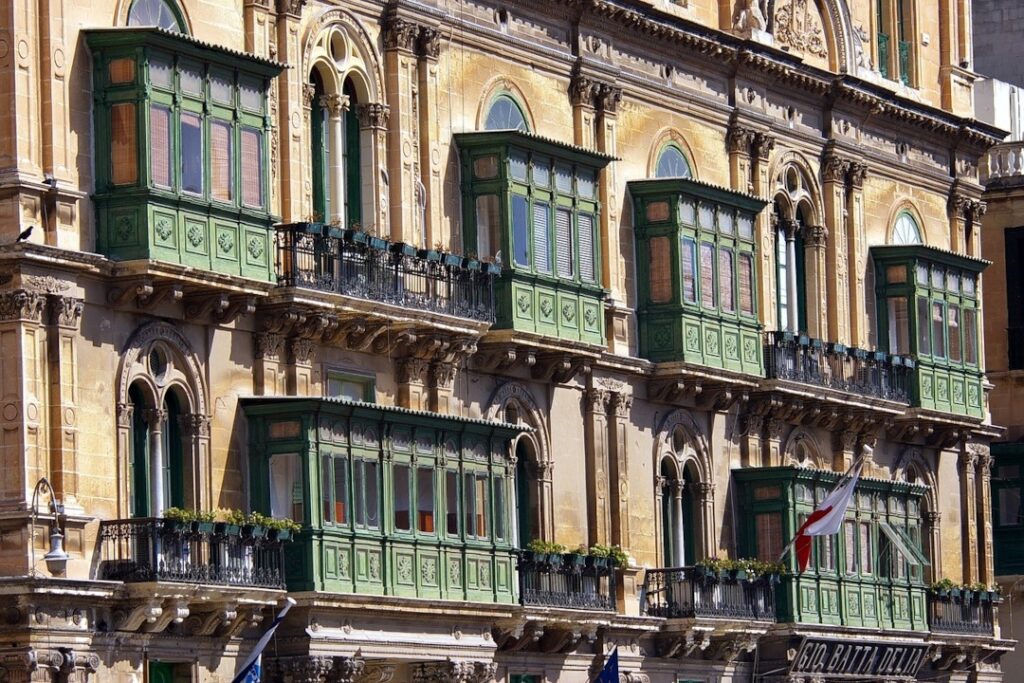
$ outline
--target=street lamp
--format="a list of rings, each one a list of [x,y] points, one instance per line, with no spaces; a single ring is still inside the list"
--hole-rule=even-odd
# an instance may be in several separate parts
[[[59,501],[50,483],[46,478],[42,476],[36,484],[32,497],[31,514],[32,529],[31,544],[31,561],[30,574],[35,574],[35,528],[38,515],[38,507],[39,497],[42,492],[50,497],[49,510],[53,516],[50,535],[50,549],[43,558],[52,576],[63,574],[69,557],[64,548],[64,536],[60,531],[59,517],[64,514],[64,504]]]

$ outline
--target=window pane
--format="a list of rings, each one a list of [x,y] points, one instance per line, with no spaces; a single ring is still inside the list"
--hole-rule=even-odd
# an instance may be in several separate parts
[[[304,521],[302,478],[300,469],[301,460],[297,454],[275,454],[270,457],[268,472],[270,495],[270,510],[271,516],[279,518],[288,518],[300,523]]]
[[[550,187],[550,159],[542,157],[534,157],[532,167],[534,183],[539,186],[546,187]]]
[[[331,465],[332,457],[324,455],[321,459],[321,487],[322,513],[324,522],[330,522],[334,521],[334,513],[331,501],[331,495],[332,491],[331,487],[332,477]]]
[[[740,308],[741,313],[748,315],[754,315],[754,301],[753,284],[754,280],[753,271],[753,258],[752,254],[742,252],[739,256],[739,286]]]
[[[473,474],[469,473],[465,473],[463,479],[463,494],[464,532],[467,537],[476,536],[476,529],[474,513],[475,507],[474,499],[475,491]]]
[[[682,222],[687,225],[694,225],[696,222],[696,210],[694,202],[691,200],[685,200],[680,202],[679,211],[681,223]]]
[[[584,198],[591,199],[595,197],[595,176],[593,171],[585,169],[580,169],[577,175],[577,186],[579,195]]]
[[[753,220],[749,215],[741,214],[739,220],[739,234],[742,239],[753,239]]]
[[[180,141],[181,145],[181,187],[183,191],[195,194],[202,194],[204,186],[203,177],[203,142],[202,121],[198,115],[183,112],[180,117],[181,125]]]
[[[715,308],[714,273],[713,269],[714,259],[714,245],[710,243],[704,242],[701,245],[701,295],[702,305],[706,308]]]
[[[846,574],[857,574],[856,536],[856,523],[852,521],[844,521],[845,570]]]
[[[860,523],[860,530],[859,544],[860,556],[860,563],[861,573],[865,574],[869,574],[873,573],[872,551],[870,527],[870,523]]]
[[[202,74],[197,68],[183,67],[180,70],[180,83],[182,91],[189,94],[198,95],[202,95]]]
[[[915,267],[915,276],[917,284],[926,285],[928,284],[928,269],[927,265],[923,264],[917,264]]]
[[[976,310],[972,308],[967,308],[963,309],[964,327],[963,331],[964,337],[964,360],[969,364],[976,365],[978,361],[977,354],[977,331]]]
[[[171,113],[169,108],[152,104],[150,112],[151,138],[150,143],[150,161],[152,181],[154,185],[170,188],[172,183],[171,176]]]
[[[334,461],[334,512],[333,519],[338,524],[348,524],[349,520],[348,513],[348,462],[346,458],[336,457]]]
[[[889,353],[909,353],[909,321],[907,301],[905,297],[890,297],[888,301],[889,335]]]
[[[475,483],[476,489],[474,498],[476,523],[475,529],[477,537],[484,538],[488,538],[488,510],[487,477],[478,475],[475,479]]]
[[[572,215],[569,210],[558,208],[556,212],[556,263],[558,276],[571,279],[574,275],[574,246],[572,236]]]
[[[664,303],[670,301],[672,296],[671,267],[671,251],[669,247],[669,239],[666,235],[650,238],[649,247],[650,296],[652,303]]]
[[[835,565],[834,560],[834,535],[828,535],[820,538],[819,553],[819,565],[820,569],[829,571],[834,570]]]
[[[506,522],[505,501],[505,479],[497,476],[494,480],[494,534],[496,539],[505,539],[506,535],[505,522]]]
[[[724,248],[720,248],[718,261],[719,265],[719,293],[722,310],[728,312],[734,311],[734,289],[733,287],[735,274],[731,249]],[[721,214],[720,219],[726,215],[728,214]]]
[[[945,341],[944,332],[945,322],[944,307],[942,303],[938,302],[932,302],[931,307],[932,338],[933,344],[933,348],[932,355],[939,358],[945,357]]]
[[[732,213],[726,210],[721,210],[718,215],[719,231],[724,234],[731,235],[734,233],[734,218]]]
[[[700,226],[705,229],[710,230],[715,230],[713,207],[703,202],[699,204],[698,213]]]
[[[513,153],[509,159],[509,168],[510,176],[515,180],[526,182],[527,178],[527,160],[525,155],[521,153]]]
[[[213,198],[224,201],[231,201],[233,197],[233,163],[231,126],[226,123],[214,120],[211,124],[211,174],[212,194]]]
[[[778,306],[778,318],[777,325],[778,329],[784,329],[788,327],[789,296],[788,291],[788,257],[785,230],[780,224],[776,231],[776,290]]]
[[[417,470],[417,493],[418,509],[417,528],[420,532],[429,533],[434,533],[435,529],[434,518],[434,472],[432,468],[420,467]]]
[[[497,195],[484,195],[477,197],[476,206],[477,254],[479,258],[493,257],[500,248],[499,229],[499,201]]]
[[[668,201],[655,201],[647,204],[646,211],[646,220],[649,222],[661,222],[669,220],[670,216],[670,210]]]
[[[931,284],[934,289],[943,289],[945,280],[944,270],[936,266],[932,266],[931,273]]]
[[[953,304],[949,304],[947,311],[948,319],[949,360],[959,362],[961,359],[961,346],[960,309],[958,305]]]
[[[458,473],[453,471],[446,471],[446,533],[451,537],[459,536]]]
[[[757,558],[763,561],[777,562],[783,546],[782,535],[782,513],[772,512],[770,513],[760,513],[755,516],[755,523],[757,534]]]
[[[567,194],[572,193],[572,171],[571,167],[563,164],[556,164],[555,173],[555,182],[556,188],[559,192]]]
[[[357,461],[358,466],[356,472],[355,489],[357,498],[356,523],[373,529],[379,528],[379,498],[378,463],[374,461]]]
[[[262,208],[264,203],[263,194],[263,179],[264,173],[262,163],[262,131],[247,127],[243,127],[241,131],[240,143],[241,159],[242,201],[246,206]]]
[[[263,99],[264,91],[262,82],[251,79],[243,78],[240,83],[240,102],[243,107],[249,110],[263,112]]]
[[[411,530],[410,519],[410,473],[408,465],[400,464],[393,464],[394,502],[394,525],[396,530],[407,531]]]
[[[998,526],[1018,526],[1021,522],[1021,517],[1020,513],[1021,505],[1021,492],[1020,488],[1015,487],[1013,488],[998,488],[998,505],[999,509],[998,520]]]
[[[594,216],[581,213],[578,217],[580,263],[580,276],[585,281],[593,283],[596,279],[596,267],[594,251]]]
[[[895,265],[886,267],[886,281],[890,284],[898,284],[905,283],[907,274],[906,267],[903,265]]]
[[[696,291],[696,242],[691,238],[687,237],[683,237],[681,241],[681,259],[683,294],[684,301],[691,303],[695,303],[697,298]],[[664,250],[667,252],[667,237],[666,240],[666,246]]]
[[[965,275],[962,280],[962,287],[964,295],[974,296],[975,292],[975,281],[973,277]]]
[[[210,87],[211,98],[217,103],[229,105],[233,104],[233,85],[229,79],[222,76],[213,76],[211,79],[211,89]]]
[[[538,272],[551,273],[550,252],[550,207],[548,203],[535,201],[533,205],[533,231],[534,267]]]
[[[169,56],[151,54],[149,61],[149,80],[153,86],[170,90],[173,89],[173,65]]]
[[[137,124],[134,103],[119,103],[111,106],[111,182],[116,185],[133,184],[138,181],[137,156]]]
[[[498,160],[496,155],[487,155],[475,159],[473,164],[474,176],[478,179],[488,179],[496,177],[498,173]]]
[[[525,196],[517,195],[512,195],[512,228],[514,263],[524,267],[529,267],[529,258],[528,203]]]
[[[917,302],[917,330],[918,344],[917,353],[930,356],[931,352],[929,317],[929,309],[928,300],[923,297],[918,297]]]
[[[135,60],[129,57],[112,59],[108,65],[108,78],[111,85],[115,85],[131,83],[135,80]]]

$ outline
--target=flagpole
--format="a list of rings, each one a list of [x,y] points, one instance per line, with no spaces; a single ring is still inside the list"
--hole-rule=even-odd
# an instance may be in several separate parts
[[[285,600],[285,604],[281,610],[277,615],[270,626],[256,644],[245,662],[232,681],[232,683],[242,683],[248,679],[249,674],[253,667],[260,658],[262,653],[273,636],[277,628],[291,608],[297,604],[296,600],[288,596]]]

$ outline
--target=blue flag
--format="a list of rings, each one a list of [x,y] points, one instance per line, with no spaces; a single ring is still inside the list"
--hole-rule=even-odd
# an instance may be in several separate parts
[[[617,650],[617,646],[608,657],[601,672],[600,672],[597,683],[619,683],[619,672]]]
[[[286,604],[257,643],[247,659],[232,681],[232,683],[251,683],[255,681],[259,681],[260,673],[261,655],[290,608],[296,604],[295,600],[290,597],[286,599]]]

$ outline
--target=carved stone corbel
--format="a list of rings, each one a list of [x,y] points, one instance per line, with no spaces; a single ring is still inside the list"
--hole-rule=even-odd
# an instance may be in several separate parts
[[[212,313],[215,316],[222,315],[231,305],[230,297],[224,293],[207,293],[191,294],[185,298],[185,314],[187,318],[195,320],[202,320]]]
[[[591,369],[589,358],[581,356],[573,356],[568,354],[557,352],[537,355],[537,363],[533,367],[531,373],[534,379],[560,384],[567,383],[579,374],[589,374]]]
[[[230,302],[227,308],[214,314],[215,321],[221,324],[227,324],[233,321],[242,315],[252,315],[256,309],[256,297],[248,295],[238,295],[230,297]]]
[[[162,633],[171,623],[180,624],[188,617],[190,612],[187,601],[178,599],[174,599],[164,606],[159,617],[145,625],[145,631],[152,633]]]
[[[163,610],[159,600],[153,599],[141,604],[137,605],[129,611],[119,610],[115,612],[114,617],[115,626],[116,630],[130,632],[136,631],[145,623],[154,623],[161,617]]]

